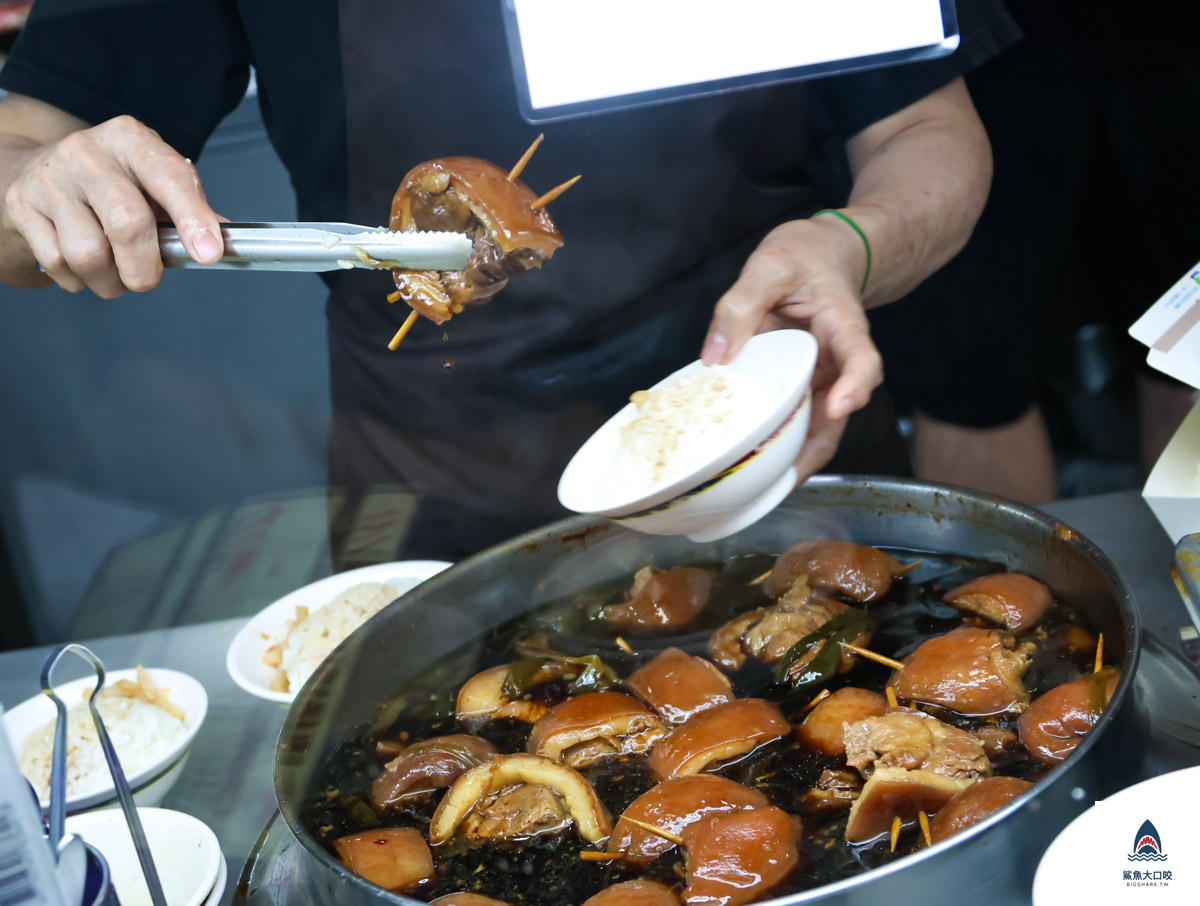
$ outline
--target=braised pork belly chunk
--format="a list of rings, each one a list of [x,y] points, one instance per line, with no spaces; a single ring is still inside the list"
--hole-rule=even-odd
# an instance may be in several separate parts
[[[466,734],[457,734],[422,741],[407,748],[385,766],[385,771],[371,786],[371,800],[376,809],[383,809],[408,799],[425,795],[449,786],[465,772],[498,754],[496,748],[485,740]]]
[[[499,665],[476,674],[459,691],[456,702],[456,715],[465,726],[476,727],[491,720],[508,718],[533,723],[549,710],[544,704],[513,696],[505,690],[510,671],[509,665]]]
[[[687,854],[687,883],[682,899],[687,905],[712,904],[719,906],[736,906],[754,901],[783,881],[799,864],[798,844],[801,837],[801,827],[796,818],[776,807],[769,806],[759,809],[730,811],[704,818],[688,826],[682,835]]]
[[[634,671],[625,681],[625,686],[655,711],[665,721],[673,726],[684,723],[699,712],[735,700],[730,682],[709,660],[687,654],[678,648],[671,647],[664,651],[647,664]]]
[[[1092,728],[1109,703],[1120,679],[1120,670],[1105,670],[1063,684],[1035,699],[1019,721],[1019,734],[1021,742],[1033,757],[1047,763],[1057,763],[1065,759]]]
[[[699,773],[717,765],[742,757],[769,743],[789,736],[792,727],[776,706],[762,699],[745,698],[733,701],[701,712],[660,740],[650,752],[650,765],[660,779]]]
[[[954,778],[973,780],[991,774],[991,766],[980,741],[970,733],[948,724],[918,710],[894,707],[881,716],[870,717],[846,726],[844,730],[844,747],[847,764],[868,776],[875,770],[885,768],[926,771]]]
[[[568,699],[550,709],[535,725],[528,744],[529,751],[576,768],[584,767],[609,758],[632,754],[645,754],[668,730],[657,716],[634,698],[617,692],[599,692]]]
[[[819,702],[803,721],[797,731],[800,739],[809,746],[829,756],[844,756],[846,752],[844,733],[847,727],[871,717],[881,716],[888,710],[887,697],[873,691],[845,686]]]
[[[863,783],[861,775],[854,770],[845,770],[825,769],[813,787],[803,794],[799,801],[801,808],[806,811],[827,812],[839,811],[851,807],[861,794]]]
[[[734,810],[766,807],[770,802],[762,793],[723,777],[710,774],[699,774],[665,780],[634,800],[618,820],[606,847],[610,853],[619,853],[632,863],[648,863],[676,846],[670,839],[649,828],[666,831],[677,838],[688,825],[708,816]]]
[[[940,808],[978,779],[990,775],[991,766],[978,739],[971,734],[915,709],[891,708],[884,714],[847,725],[844,734],[847,764],[867,777],[861,793],[851,808],[845,838],[852,843],[863,843],[890,832],[897,821],[900,828],[918,821],[921,815],[936,814]]]
[[[560,796],[549,786],[531,783],[519,783],[484,795],[476,803],[461,825],[460,830],[464,837],[478,839],[521,839],[543,833],[562,831],[571,824],[570,813]]]
[[[783,596],[799,576],[807,576],[808,584],[816,589],[834,593],[860,603],[865,603],[882,597],[887,594],[894,580],[913,567],[901,563],[889,554],[869,546],[840,541],[806,541],[791,548],[780,557],[765,584],[766,592],[774,597]]]
[[[821,654],[827,644],[836,644],[837,638],[815,638],[818,634],[836,620],[855,628],[843,640],[860,647],[870,642],[869,622],[862,612],[834,599],[816,595],[805,576],[799,576],[774,606],[757,609],[733,619],[715,632],[708,644],[708,656],[724,670],[734,672],[742,668],[749,658],[767,665],[776,665],[807,639],[812,639],[812,644],[788,660],[787,671],[792,678],[800,677]],[[835,661],[837,672],[844,673],[853,668],[855,661],[852,651],[838,649]]]
[[[587,780],[576,771],[536,755],[500,755],[462,775],[449,790],[431,819],[429,838],[433,845],[448,843],[461,829],[465,837],[509,840],[562,831],[573,825],[591,843],[606,840],[612,828],[611,817]]]
[[[659,882],[644,880],[634,880],[619,883],[609,887],[585,901],[584,906],[679,906],[679,897],[667,886]]]
[[[577,560],[564,560],[523,590],[554,598],[451,648],[381,706],[369,726],[339,749],[304,811],[306,825],[347,868],[391,891],[447,906],[736,906],[794,894],[888,863],[960,834],[1014,802],[1072,753],[1110,706],[1120,681],[1122,643],[1107,641],[1034,576],[962,555],[887,551],[848,542],[806,541],[782,553],[632,567],[564,595],[546,590],[572,586]]]
[[[963,715],[984,716],[1009,712],[1018,713],[1027,708],[1031,697],[1022,682],[1033,648],[1031,644],[1017,644],[1010,634],[971,627],[961,627],[924,643],[905,660],[892,679],[892,685],[899,696],[907,701],[939,706]]]
[[[936,843],[978,823],[1016,798],[1033,786],[1029,781],[1007,776],[997,776],[979,780],[957,794],[938,811],[931,823],[931,842]]]
[[[1021,633],[1037,625],[1052,603],[1052,596],[1048,587],[1036,579],[1017,573],[999,573],[981,577],[956,588],[945,596],[946,602],[956,607],[979,615],[1015,633]]]
[[[993,725],[985,725],[971,729],[971,732],[980,742],[989,759],[998,759],[1010,755],[1019,743],[1018,735],[1013,730]]]
[[[349,835],[334,841],[334,848],[339,860],[349,869],[383,888],[396,892],[410,892],[431,880],[435,874],[433,861],[429,846],[421,833],[413,828],[382,828],[376,830]]]
[[[651,567],[645,567],[636,574],[628,602],[609,606],[604,611],[604,618],[617,628],[631,633],[679,628],[688,624],[701,613],[709,601],[715,577],[711,571],[694,568],[684,568],[659,572]]]
[[[503,288],[511,277],[538,266],[563,245],[563,238],[546,209],[533,206],[539,197],[521,180],[509,180],[507,171],[487,161],[468,157],[449,157],[428,161],[413,168],[402,181],[392,201],[390,228],[397,231],[447,231],[468,234],[474,247],[466,268],[460,271],[430,271],[392,270],[399,299],[437,324],[442,324],[469,305],[485,302]]]
[[[898,821],[901,829],[918,824],[921,813],[935,814],[957,795],[972,784],[972,780],[951,777],[933,772],[892,767],[877,769],[866,782],[860,794],[851,807],[845,833],[847,842],[854,844],[867,843],[889,834]]]

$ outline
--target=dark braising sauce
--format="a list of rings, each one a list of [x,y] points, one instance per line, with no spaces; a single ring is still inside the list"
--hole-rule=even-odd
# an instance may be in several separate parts
[[[657,564],[714,568],[719,574],[707,609],[681,632],[625,636],[637,654],[624,653],[616,641],[617,633],[598,616],[602,605],[621,602],[632,580],[630,576],[530,612],[487,632],[482,656],[477,641],[448,656],[415,686],[397,691],[394,700],[381,705],[381,714],[398,714],[381,734],[345,740],[325,769],[305,809],[305,824],[328,848],[337,837],[377,827],[414,827],[426,834],[442,791],[380,814],[369,804],[369,786],[393,755],[376,751],[380,742],[395,741],[409,744],[434,736],[471,732],[454,718],[454,700],[460,685],[481,669],[513,661],[516,643],[540,631],[553,648],[571,655],[597,654],[623,678],[671,645],[701,656],[713,631],[741,612],[773,603],[759,585],[748,584],[771,568],[776,555],[749,555],[719,563]],[[572,829],[557,835],[542,835],[518,842],[454,843],[434,850],[438,879],[415,895],[427,900],[458,891],[480,893],[515,905],[556,906],[580,903],[611,884],[641,876],[673,884],[684,878],[683,854],[675,847],[645,868],[580,859],[579,852],[593,848]],[[761,748],[717,773],[756,789],[803,822],[799,869],[766,896],[776,897],[838,881],[906,856],[922,843],[919,829],[904,831],[893,854],[886,838],[862,847],[845,842],[846,810],[821,812],[806,808],[803,797],[826,768],[845,768],[844,760],[819,755],[791,737]],[[981,575],[1002,570],[997,564],[965,557],[890,550],[901,562],[922,561],[882,599],[862,606],[877,623],[869,647],[877,652],[900,660],[928,639],[964,625],[964,614],[941,602],[946,591]],[[1024,683],[1032,697],[1091,671],[1091,653],[1067,642],[1087,624],[1066,603],[1056,601],[1035,629],[1020,638],[1038,645]],[[630,802],[656,784],[645,757],[635,755],[581,770],[616,820]],[[797,692],[773,682],[770,670],[752,661],[733,678],[736,695],[761,697],[776,702],[793,725],[801,722],[816,689]],[[531,726],[514,720],[494,720],[477,731],[504,753],[524,752]],[[854,669],[824,684],[831,691],[847,685],[883,692],[891,669],[860,657]],[[1017,748],[1014,754],[992,759],[994,774],[1035,780],[1051,769]],[[534,695],[551,706],[566,697],[566,684],[560,681],[536,687]],[[968,730],[986,722],[926,707],[933,715]],[[1016,730],[1016,717],[1002,719],[997,725]]]

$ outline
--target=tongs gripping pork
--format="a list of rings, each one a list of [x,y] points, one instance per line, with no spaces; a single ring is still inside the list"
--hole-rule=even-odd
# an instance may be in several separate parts
[[[460,232],[471,237],[474,248],[467,266],[462,271],[392,271],[399,297],[419,312],[440,325],[469,304],[483,302],[500,290],[511,276],[538,266],[564,242],[548,211],[534,205],[540,199],[520,179],[508,179],[508,173],[490,162],[468,157],[449,157],[421,163],[406,175],[393,200],[390,225],[394,231],[428,230]]]

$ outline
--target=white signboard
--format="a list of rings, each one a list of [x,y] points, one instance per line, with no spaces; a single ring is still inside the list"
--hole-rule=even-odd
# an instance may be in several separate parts
[[[509,42],[524,115],[535,122],[763,84],[780,82],[949,54],[959,45],[953,0],[504,0]]]

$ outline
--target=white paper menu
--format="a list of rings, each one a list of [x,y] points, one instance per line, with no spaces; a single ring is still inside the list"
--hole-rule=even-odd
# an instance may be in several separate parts
[[[43,833],[40,813],[24,777],[20,772],[8,738],[0,721],[0,906],[64,906],[65,902],[57,884],[52,854]]]

